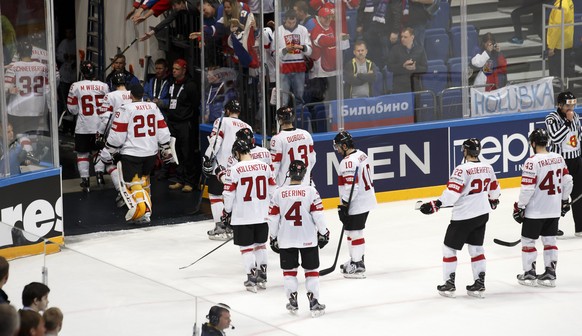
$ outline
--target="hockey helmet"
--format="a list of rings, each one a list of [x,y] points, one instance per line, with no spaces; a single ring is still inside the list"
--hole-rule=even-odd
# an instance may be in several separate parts
[[[354,148],[354,144],[353,139],[351,135],[348,131],[340,131],[334,138],[333,142],[333,146],[336,150],[340,148],[345,144],[347,148]]]
[[[541,128],[536,128],[529,136],[529,140],[530,144],[533,143],[538,146],[545,146],[548,144],[549,138],[548,134],[546,130]]]
[[[476,138],[471,138],[464,141],[462,147],[462,151],[467,150],[467,155],[469,155],[473,157],[478,157],[480,153],[481,149],[481,147],[480,140]]]
[[[294,118],[294,113],[292,108],[288,106],[281,106],[276,112],[276,118],[284,123],[289,123],[293,122]]]
[[[83,75],[86,79],[91,79],[95,78],[96,74],[96,68],[94,63],[90,61],[86,60],[82,62],[80,66],[80,70]]]
[[[227,102],[225,106],[224,105],[225,116],[229,116],[232,113],[241,113],[241,107],[240,103],[237,99],[233,99],[228,102]]]
[[[244,140],[238,139],[233,143],[232,148],[232,156],[236,158],[237,158],[236,154],[245,154],[250,152],[250,145]]]
[[[558,95],[557,100],[557,104],[560,105],[566,104],[569,105],[575,105],[577,104],[577,100],[573,93],[572,93],[568,91],[566,92],[562,92]]]
[[[251,129],[247,128],[242,128],[236,132],[236,136],[237,140],[241,140],[246,141],[251,149],[255,147],[255,142],[254,135]]]
[[[299,160],[293,160],[290,164],[288,172],[289,176],[290,179],[293,180],[298,181],[302,181],[306,173],[307,166],[306,165],[303,161]]]
[[[126,77],[124,73],[122,72],[115,72],[111,78],[111,82],[114,87],[116,87],[127,84],[126,83]]]
[[[32,44],[28,41],[27,40],[19,43],[17,49],[19,56],[21,59],[25,57],[31,57],[32,53],[32,48],[33,48]]]

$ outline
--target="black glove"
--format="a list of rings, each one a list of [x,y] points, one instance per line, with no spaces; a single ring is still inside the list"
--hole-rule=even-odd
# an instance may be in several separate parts
[[[514,205],[513,213],[513,217],[516,222],[521,224],[522,223],[524,219],[524,215],[525,209],[523,208],[519,208],[517,202],[515,202]]]
[[[226,212],[224,209],[222,214],[221,219],[222,222],[225,226],[230,227],[231,223],[232,212]]]
[[[491,209],[495,210],[497,207],[499,203],[499,200],[497,199],[491,200],[493,199],[489,199],[489,201]]]
[[[442,202],[439,200],[434,200],[436,201],[431,201],[423,204],[421,205],[420,210],[422,213],[427,215],[432,214],[436,212],[441,208]]]
[[[206,156],[204,156],[204,158],[202,170],[205,176],[209,177],[209,176],[213,175],[212,167],[213,165],[213,160]]]
[[[226,169],[224,166],[220,165],[218,165],[214,171],[214,173],[216,176],[218,180],[222,182],[222,178],[226,173]]]
[[[117,165],[118,162],[121,161],[122,157],[122,154],[119,152],[117,152],[112,155],[113,160],[113,164]]]
[[[570,211],[571,207],[570,202],[569,204],[568,200],[562,200],[561,215],[563,217]]]
[[[338,208],[338,213],[340,221],[345,225],[348,225],[350,219],[349,217],[348,210],[348,206],[345,204],[340,204],[342,205],[338,205],[337,210]]]
[[[273,252],[277,253],[278,255],[280,252],[280,251],[277,238],[270,237],[270,246]]]
[[[98,150],[100,150],[104,148],[105,146],[105,140],[103,135],[99,133],[96,133],[95,140],[95,145]]]
[[[328,244],[329,240],[330,233],[328,229],[326,229],[326,233],[324,234],[322,234],[318,232],[318,245],[321,250],[323,248]]]

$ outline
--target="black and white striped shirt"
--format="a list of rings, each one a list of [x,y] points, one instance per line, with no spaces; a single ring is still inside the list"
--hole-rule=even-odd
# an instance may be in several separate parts
[[[573,159],[579,157],[581,154],[580,141],[582,128],[578,114],[574,112],[574,118],[572,122],[567,122],[567,120],[556,111],[549,114],[545,119],[546,126],[550,141],[549,146],[550,151],[560,154],[566,159]]]

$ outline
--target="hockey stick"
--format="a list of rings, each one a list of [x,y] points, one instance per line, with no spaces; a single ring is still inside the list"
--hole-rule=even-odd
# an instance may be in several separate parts
[[[342,222],[342,230],[341,230],[339,238],[338,245],[335,257],[334,262],[331,267],[321,270],[319,273],[320,276],[324,276],[334,271],[336,267],[341,247],[342,243],[342,241],[345,229],[345,226]],[[353,183],[351,188],[347,206],[348,213],[351,203],[357,176],[359,168],[359,165],[355,170]]]
[[[188,265],[180,267],[179,269],[185,269],[191,266],[192,266],[207,256],[221,247],[232,240],[233,238],[234,237],[230,237],[230,238],[222,243],[218,246],[213,249],[195,261]]]
[[[415,207],[414,209],[416,210],[420,210],[421,205],[425,203],[425,202],[419,200],[419,201],[416,202]],[[453,206],[451,205],[449,206],[443,206],[439,207],[439,209],[446,208],[452,208]]]
[[[137,36],[129,45],[125,47],[126,48],[117,55],[122,55],[134,44],[135,44],[138,40]],[[107,66],[103,72],[105,73],[108,69],[112,66],[116,59],[112,59],[114,60]]]
[[[493,240],[496,244],[508,247],[512,247],[518,245],[521,241],[521,239],[511,242],[505,241],[495,238]],[[575,203],[582,199],[582,194],[578,196],[567,205],[571,205],[570,206]],[[561,236],[559,233],[557,236]]]

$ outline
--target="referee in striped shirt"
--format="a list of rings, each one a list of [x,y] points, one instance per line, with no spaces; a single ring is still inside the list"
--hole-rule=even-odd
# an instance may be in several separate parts
[[[574,184],[571,196],[573,200],[582,194],[582,161],[580,139],[581,141],[582,126],[578,115],[574,110],[577,103],[576,97],[570,92],[561,92],[557,98],[557,110],[549,114],[545,119],[546,126],[550,140],[550,151],[562,155],[566,162],[570,174],[572,175]],[[575,225],[575,235],[582,238],[582,201],[572,204],[572,212]],[[557,235],[563,235],[560,229]]]

